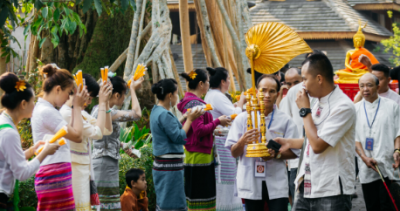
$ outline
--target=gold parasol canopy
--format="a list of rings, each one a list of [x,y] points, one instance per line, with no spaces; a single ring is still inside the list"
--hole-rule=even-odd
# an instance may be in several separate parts
[[[252,26],[246,34],[246,42],[248,46],[246,49],[246,55],[249,59],[252,70],[252,74],[254,74],[254,69],[263,74],[271,74],[278,71],[280,69],[292,59],[300,54],[312,52],[312,50],[302,38],[291,28],[281,23],[273,22],[266,22]]]

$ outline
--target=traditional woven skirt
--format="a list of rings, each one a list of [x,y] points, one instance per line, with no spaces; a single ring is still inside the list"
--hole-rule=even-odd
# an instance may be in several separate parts
[[[72,187],[72,180],[71,163],[55,163],[57,164],[52,164],[41,166],[35,177],[35,188],[38,199],[37,211],[62,211],[75,210],[75,205]]]
[[[91,210],[90,197],[90,165],[84,164],[80,164],[72,162],[72,177],[73,193],[75,201],[75,206],[77,211],[89,211]]]
[[[217,157],[217,161],[219,164],[215,169],[217,197],[216,202],[216,211],[242,211],[243,207],[241,199],[233,195],[236,192],[235,187],[236,174],[237,170],[236,159],[232,157],[230,150],[225,147],[225,143],[226,137],[215,137],[215,141]]]
[[[185,150],[184,168],[185,182],[185,190],[188,210],[203,210],[205,211],[216,210],[216,191],[214,157],[214,153],[209,154],[196,152],[189,152]]]
[[[184,182],[184,175],[183,158],[163,158],[155,157],[153,165],[153,179],[155,188],[157,204],[156,211],[183,211],[187,210],[185,195]]]
[[[119,185],[119,169],[118,160],[107,156],[97,158],[92,160],[94,171],[95,177],[95,183],[97,187],[98,192],[100,201],[100,210],[113,210],[117,211],[121,210],[120,198]],[[97,210],[96,207],[92,207],[92,210]]]

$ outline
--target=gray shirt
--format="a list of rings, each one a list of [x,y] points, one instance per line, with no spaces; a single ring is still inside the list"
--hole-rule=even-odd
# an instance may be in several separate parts
[[[120,127],[119,123],[121,122],[136,121],[140,119],[136,116],[132,115],[132,114],[131,110],[119,110],[111,109],[111,116],[115,116],[118,112],[122,112],[126,113],[117,119],[112,122],[113,131],[111,135],[106,136],[105,134],[102,139],[98,140],[93,140],[93,149],[92,158],[97,158],[105,156],[108,156],[114,159],[120,159],[119,151],[120,149],[120,139],[119,141],[120,133]],[[91,115],[96,118],[97,118],[98,114],[98,106],[95,106],[92,111]]]

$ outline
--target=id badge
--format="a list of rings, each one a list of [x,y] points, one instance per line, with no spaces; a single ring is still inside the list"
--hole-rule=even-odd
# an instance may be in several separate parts
[[[255,177],[265,178],[265,174],[266,176],[265,171],[266,163],[264,162],[259,161],[255,161]]]
[[[372,151],[373,150],[374,140],[373,138],[366,138],[366,142],[365,149],[368,150]]]

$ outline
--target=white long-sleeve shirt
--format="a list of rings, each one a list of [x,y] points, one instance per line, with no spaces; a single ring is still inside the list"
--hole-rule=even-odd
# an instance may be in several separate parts
[[[366,156],[375,159],[378,163],[380,170],[384,177],[387,177],[392,180],[397,179],[394,175],[394,171],[392,167],[394,147],[394,142],[396,137],[400,136],[399,127],[400,129],[400,109],[396,102],[384,97],[380,97],[372,103],[363,100],[354,105],[357,113],[356,132],[356,141],[361,143]],[[360,171],[359,176],[361,184],[365,184],[380,180],[379,174],[373,170],[367,167],[365,163],[360,158],[359,161]],[[373,138],[373,150],[366,150],[365,148],[367,136],[369,138]],[[366,110],[369,122],[372,126],[370,130],[365,113]],[[372,123],[378,106],[379,102],[379,109],[373,124]],[[364,109],[364,102],[365,104],[365,110]]]
[[[35,172],[39,169],[40,165],[39,160],[35,159],[28,161],[25,159],[25,155],[22,149],[20,136],[12,120],[4,113],[0,115],[0,125],[7,124],[11,125],[14,129],[7,128],[0,130],[0,192],[10,196],[13,192],[16,178],[21,181],[25,180],[33,176]]]
[[[212,105],[213,109],[209,112],[212,114],[214,120],[215,119],[223,115],[227,115],[226,116],[234,114],[238,114],[242,113],[242,108],[237,107],[235,108],[231,101],[219,90],[217,89],[210,89],[207,93],[204,99],[205,102]]]

